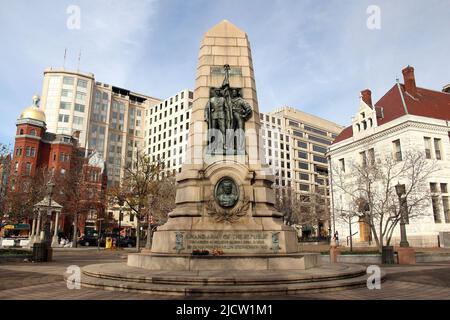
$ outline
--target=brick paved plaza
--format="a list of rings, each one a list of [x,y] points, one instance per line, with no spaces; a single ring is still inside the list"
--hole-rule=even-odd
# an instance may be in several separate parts
[[[50,263],[44,263],[40,264],[23,262],[19,263],[0,263],[0,299],[56,299],[69,300],[73,299],[126,300],[165,299],[181,299],[170,297],[152,296],[147,294],[105,291],[100,289],[92,289],[84,288],[72,290],[67,289],[63,274],[68,266],[73,265],[83,266],[95,263],[125,261],[126,251],[114,251],[73,249],[68,251],[54,253],[54,261]],[[317,293],[307,293],[297,296],[289,297],[289,299],[346,299],[350,300],[363,299],[373,300],[388,299],[445,299],[450,300],[450,262],[420,264],[413,266],[381,266],[387,274],[386,281],[382,283],[380,290],[370,290],[363,288]],[[286,299],[286,297],[273,297],[277,299]]]

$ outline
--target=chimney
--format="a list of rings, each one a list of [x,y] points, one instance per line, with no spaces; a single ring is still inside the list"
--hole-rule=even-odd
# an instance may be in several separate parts
[[[372,106],[371,89],[366,89],[361,91],[361,97],[364,102],[369,106],[372,107]]]
[[[408,65],[407,67],[402,70],[403,75],[404,79],[404,84],[406,92],[408,92],[411,96],[415,97],[417,93],[417,89],[415,81],[414,71],[413,67]]]

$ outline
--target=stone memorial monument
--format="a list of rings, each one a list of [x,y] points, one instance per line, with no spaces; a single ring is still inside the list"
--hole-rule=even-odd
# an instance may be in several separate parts
[[[260,120],[250,45],[246,34],[228,21],[223,21],[206,33],[201,42],[193,104],[187,156],[177,180],[176,209],[169,214],[168,222],[157,230],[154,235],[152,253],[157,254],[190,254],[195,250],[220,250],[227,254],[277,254],[297,252],[297,237],[294,229],[283,224],[282,215],[274,209],[274,191],[271,187],[274,179],[269,168],[262,160],[262,142],[260,138]]]
[[[129,254],[127,263],[113,263],[99,264],[83,267],[82,282],[84,286],[167,295],[228,295],[243,294],[266,295],[275,294],[279,295],[294,294],[303,290],[334,288],[345,286],[366,285],[365,267],[340,265],[319,266],[320,254],[299,253],[296,231],[283,223],[282,214],[274,208],[275,196],[272,186],[274,179],[269,168],[263,161],[263,143],[260,137],[260,119],[250,45],[246,34],[225,19],[208,31],[201,42],[186,158],[181,171],[177,176],[176,208],[169,215],[168,221],[154,232],[151,252]]]

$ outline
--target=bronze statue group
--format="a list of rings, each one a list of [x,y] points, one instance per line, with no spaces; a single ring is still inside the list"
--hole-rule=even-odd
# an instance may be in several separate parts
[[[252,108],[241,96],[239,88],[231,88],[229,82],[229,77],[230,65],[224,65],[225,77],[221,88],[211,88],[210,98],[205,108],[205,120],[208,124],[208,151],[212,154],[245,154],[245,122],[252,116]]]

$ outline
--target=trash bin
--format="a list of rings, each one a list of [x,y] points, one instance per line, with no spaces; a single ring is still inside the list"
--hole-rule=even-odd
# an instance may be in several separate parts
[[[48,246],[46,242],[39,242],[33,244],[33,249],[32,260],[36,262],[46,262],[48,259]]]
[[[47,247],[46,262],[51,262],[52,260],[53,254],[53,250],[49,244]]]
[[[112,238],[110,237],[108,237],[106,238],[105,249],[111,249],[112,247]]]
[[[382,249],[382,264],[393,264],[395,263],[394,258],[394,247],[392,246],[383,246]]]

